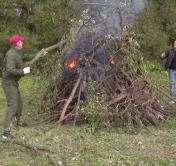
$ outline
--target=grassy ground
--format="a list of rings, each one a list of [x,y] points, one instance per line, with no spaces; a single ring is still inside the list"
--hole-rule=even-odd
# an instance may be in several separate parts
[[[78,166],[86,165],[87,166],[160,166],[176,166],[176,118],[163,123],[158,127],[150,127],[146,129],[142,129],[137,132],[127,129],[126,131],[118,129],[119,130],[114,129],[110,131],[103,129],[93,134],[87,126],[83,126],[75,128],[69,125],[62,125],[52,130],[48,131],[49,124],[41,125],[36,127],[18,128],[20,129],[13,128],[13,132],[17,139],[22,140],[26,143],[52,150],[55,153],[48,153],[42,152],[39,154],[32,153],[25,148],[18,145],[7,143],[0,143],[0,165],[7,166],[39,166],[52,165],[51,161],[48,156],[59,165]],[[25,78],[20,82],[24,105],[23,119],[29,123],[34,119],[37,106],[37,102],[31,102],[30,98],[36,98],[34,91],[37,88],[31,78]],[[6,105],[4,95],[1,88],[0,91],[0,128],[2,131],[2,126]]]

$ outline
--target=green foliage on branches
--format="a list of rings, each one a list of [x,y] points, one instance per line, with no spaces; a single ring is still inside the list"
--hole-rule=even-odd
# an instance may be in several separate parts
[[[121,38],[121,53],[123,56],[123,63],[128,66],[128,69],[129,71],[134,77],[143,75],[144,71],[143,70],[144,66],[143,61],[143,55],[141,51],[140,52],[141,48],[140,45],[137,40],[138,36],[134,31],[133,27],[132,26],[128,26],[123,29],[123,30]]]
[[[82,102],[79,112],[79,116],[85,116],[85,118],[88,122],[90,130],[90,132],[94,132],[99,129],[102,128],[110,127],[110,124],[111,116],[107,109],[106,105],[103,103],[102,98],[104,97],[105,93],[103,86],[98,85],[97,82],[91,81],[90,83],[89,81],[88,88],[89,96],[87,100]]]

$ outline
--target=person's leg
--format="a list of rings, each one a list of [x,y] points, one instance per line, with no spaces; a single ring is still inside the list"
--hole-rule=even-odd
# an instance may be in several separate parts
[[[170,68],[169,72],[170,86],[170,96],[174,98],[175,84],[175,74],[174,70],[171,70]]]
[[[173,97],[176,101],[176,70],[173,70],[174,79],[173,77],[174,81],[174,91],[173,89],[174,92]]]
[[[5,115],[4,124],[4,131],[10,131],[10,126],[12,122],[12,120],[16,113],[18,106],[18,87],[14,84],[10,82],[6,81],[3,81],[3,89],[6,97],[7,103],[7,110]]]
[[[22,112],[23,104],[22,100],[19,89],[18,90],[18,107],[16,112],[16,116],[15,114],[17,122],[17,126],[20,125],[20,120]]]

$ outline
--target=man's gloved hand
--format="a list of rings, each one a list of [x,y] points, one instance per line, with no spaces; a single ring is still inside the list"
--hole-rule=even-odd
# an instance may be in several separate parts
[[[165,52],[164,54],[163,52],[160,56],[161,59],[165,58],[166,56]]]
[[[23,68],[24,75],[25,74],[29,74],[30,72],[30,67],[27,67]]]

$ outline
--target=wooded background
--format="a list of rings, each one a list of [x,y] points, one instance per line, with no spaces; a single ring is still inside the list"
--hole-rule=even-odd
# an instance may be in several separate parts
[[[29,1],[25,0],[18,0],[14,1],[10,0],[5,0],[7,1],[0,0],[0,64],[2,67],[2,60],[6,52],[9,48],[8,40],[10,35],[14,34],[18,34],[26,36],[27,40],[25,42],[25,51],[31,53],[35,53],[42,48],[47,47],[56,43],[65,35],[70,34],[70,28],[79,18],[80,0],[73,1],[71,0],[33,0]],[[139,14],[138,21],[135,26],[135,31],[140,34],[139,42],[140,42],[142,50],[144,57],[150,60],[158,60],[159,56],[163,51],[171,46],[171,42],[176,36],[176,1],[172,0],[148,0],[144,11]]]

